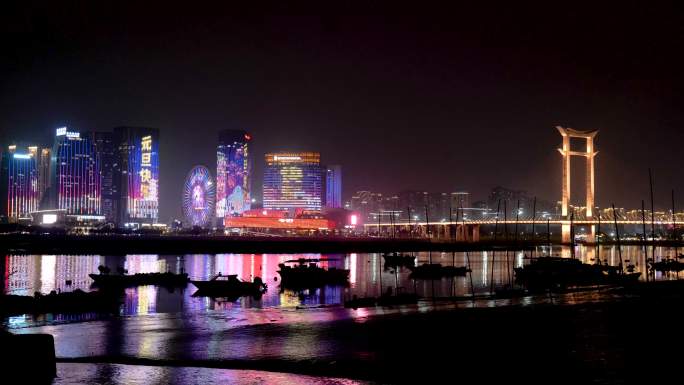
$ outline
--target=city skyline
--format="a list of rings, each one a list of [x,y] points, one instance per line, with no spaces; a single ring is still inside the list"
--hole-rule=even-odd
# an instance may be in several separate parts
[[[229,15],[207,9],[186,10],[170,5],[162,16],[153,5],[117,6],[103,10],[94,5],[74,10],[68,5],[47,4],[29,13],[22,4],[10,7],[4,15],[9,21],[0,27],[10,42],[0,64],[4,74],[0,99],[0,143],[21,137],[40,145],[55,127],[68,126],[82,132],[123,125],[140,125],[161,128],[161,163],[179,165],[164,170],[159,191],[176,191],[193,164],[215,164],[215,134],[222,129],[245,129],[258,139],[253,146],[254,159],[272,151],[318,151],[325,155],[325,164],[341,164],[345,171],[345,200],[358,189],[391,192],[405,189],[445,191],[465,187],[475,196],[485,196],[493,185],[526,190],[546,199],[557,199],[559,183],[556,124],[583,130],[599,129],[596,202],[601,205],[637,206],[648,194],[648,167],[654,171],[656,205],[667,207],[671,188],[679,201],[684,201],[684,184],[677,166],[678,143],[682,142],[681,61],[670,49],[682,41],[671,23],[660,23],[655,15],[674,13],[666,7],[626,5],[619,7],[601,5],[545,16],[545,7],[505,6],[497,13],[480,6],[455,7],[439,12],[424,10],[415,14],[409,9],[372,7],[361,11],[354,6],[309,9],[304,6],[256,12],[244,4]],[[160,196],[162,221],[181,216],[176,193]],[[255,161],[256,180],[263,174],[263,163]],[[253,184],[254,196],[261,196],[259,182]]]
[[[121,156],[126,159],[126,155],[119,155],[113,148],[118,146],[117,140],[141,141],[142,137],[140,133],[135,134],[135,138],[121,139],[134,134],[123,134],[127,130],[155,133],[161,130],[155,129],[128,127],[117,127],[110,131],[87,131],[83,133],[66,127],[57,128],[57,139],[62,137],[80,141],[85,140],[88,146],[97,143],[97,166],[100,173],[100,180],[92,182],[99,184],[98,191],[100,195],[97,199],[97,208],[88,212],[92,214],[103,215],[107,217],[107,221],[111,221],[110,217],[115,216],[114,223],[126,223],[122,218],[126,215],[123,211],[125,204],[120,204],[121,194],[116,191],[120,182],[116,182],[117,170],[112,164]],[[349,192],[348,187],[343,189],[342,184],[336,182],[335,189],[342,191],[340,206],[348,209],[357,210],[352,203],[355,197],[360,193],[366,192],[371,194],[384,195],[386,200],[399,195],[409,193],[417,193],[434,195],[462,193],[467,195],[466,202],[474,203],[473,207],[463,207],[473,209],[484,209],[493,210],[496,206],[496,200],[491,198],[497,189],[509,190],[508,194],[522,194],[523,206],[528,206],[529,212],[532,198],[537,198],[540,203],[538,212],[553,213],[560,210],[562,199],[562,189],[558,189],[559,195],[551,199],[538,196],[532,192],[499,185],[490,188],[487,193],[481,196],[474,195],[470,191],[476,191],[483,188],[479,187],[464,189],[454,189],[441,192],[433,188],[416,189],[402,188],[396,191],[389,192],[366,189]],[[254,167],[253,153],[247,150],[247,142],[252,146],[252,136],[243,130],[219,130],[218,135],[218,160],[215,171],[217,173],[221,164],[228,171],[227,164],[233,164],[229,173],[233,179],[232,184],[239,180],[241,185],[248,186],[252,184],[252,180],[262,181],[265,175],[255,175],[252,171]],[[49,158],[50,154],[55,152],[55,148],[44,148],[34,145],[27,145],[28,154],[35,163],[35,175],[37,190],[38,203],[37,207],[58,209],[63,207],[56,205],[46,204],[43,196],[45,180],[54,180],[48,176],[55,173],[54,167],[46,166],[43,158]],[[328,195],[327,187],[331,180],[337,179],[341,180],[341,165],[324,166],[320,159],[317,166],[320,170],[321,179],[318,194],[321,204],[320,208],[331,207],[326,202]],[[251,204],[263,205],[263,197],[250,195],[251,188],[246,188],[246,193],[240,192],[240,196],[244,196],[245,207],[241,210],[248,210]],[[182,213],[179,216],[156,214],[156,207],[150,223],[167,223],[174,219],[182,219],[186,215]],[[568,200],[569,206],[573,207],[578,216],[586,215],[576,211],[583,208],[582,200],[585,196],[580,193],[575,192],[572,200]],[[440,204],[434,202],[429,202],[430,214],[442,218],[446,215]],[[11,156],[17,147],[16,143],[34,143],[21,139],[10,142],[15,144],[4,146],[2,150],[3,154]],[[660,202],[656,201],[655,211],[660,212],[671,212],[671,202]],[[424,217],[423,209],[424,204],[411,204],[412,210],[421,211],[416,217]],[[400,209],[398,203],[393,203],[392,207],[397,206],[397,212],[404,216],[405,203]],[[621,206],[622,210],[636,210],[637,204]],[[155,139],[155,159],[159,158],[158,151],[158,139]],[[222,218],[216,214],[217,225],[221,226]],[[502,198],[508,201],[509,205],[514,204],[515,199]],[[168,194],[156,192],[160,200],[163,196]],[[245,138],[244,144],[239,144],[239,138]],[[232,215],[241,215],[240,211],[235,210]],[[279,152],[283,154],[297,154],[293,152]],[[559,162],[559,166],[566,167],[564,162]],[[595,204],[593,208],[601,208],[600,204]],[[139,158],[141,154],[132,154],[134,161],[135,155]],[[229,159],[229,161],[221,163],[222,159]],[[574,169],[571,177],[576,178]],[[53,195],[45,198],[56,199]],[[236,173],[236,167],[240,169],[240,173]],[[512,213],[512,208],[508,206],[508,211]],[[266,157],[274,155],[266,153]],[[556,209],[550,208],[557,204]],[[459,204],[453,204],[455,209]],[[572,147],[574,152],[576,144]],[[223,210],[229,215],[228,210]],[[439,200],[433,196],[433,200]],[[378,217],[373,215],[374,220]],[[246,157],[241,154],[246,153]],[[156,164],[158,169],[158,159]],[[217,182],[217,187],[221,184]],[[180,205],[176,208],[180,210]],[[218,214],[218,204],[216,210]],[[412,213],[412,217],[417,215]],[[257,160],[256,165],[260,164]],[[580,177],[584,177],[583,173]],[[399,219],[398,215],[395,219]]]
[[[676,321],[684,290],[684,183],[681,154],[684,137],[684,8],[677,2],[513,2],[281,1],[277,2],[67,1],[5,1],[0,12],[0,237],[0,329],[5,377],[28,383],[146,383],[426,384],[453,381],[537,383],[670,383],[680,356],[670,351],[683,340],[677,330],[649,339],[652,326]],[[493,363],[482,358],[511,347],[516,350]],[[442,346],[459,347],[441,355]]]

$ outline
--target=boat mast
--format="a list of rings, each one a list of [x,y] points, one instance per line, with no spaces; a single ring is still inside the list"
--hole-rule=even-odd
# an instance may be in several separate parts
[[[408,222],[409,238],[412,238],[412,233],[413,233],[411,225],[411,211],[410,206],[407,206]]]
[[[549,256],[551,256],[552,252],[551,236],[550,229],[550,219],[551,218],[547,217],[547,241],[549,249]]]
[[[570,221],[570,233],[571,259],[575,259],[575,244],[574,223],[574,209],[571,214]]]
[[[612,208],[614,220],[614,224],[616,233],[616,236],[618,251],[620,262],[620,271],[622,274],[623,264],[621,249],[620,238],[619,229],[617,223],[617,218],[615,210],[615,206],[616,205],[612,204]]]
[[[507,245],[508,241],[507,222],[507,200],[504,200],[504,232],[505,242]],[[510,283],[510,270],[509,257],[509,253],[508,246],[506,246],[505,256],[506,262],[507,275],[509,283]]]
[[[533,200],[533,205],[532,226],[532,238],[533,242],[537,241],[536,240],[536,195]],[[531,258],[533,258],[536,250],[536,243],[534,243],[534,246],[532,250],[532,253]]]
[[[516,215],[515,228],[515,234],[514,239],[515,247],[513,257],[515,261],[515,252],[517,252],[518,242],[518,225],[520,210],[520,201],[518,198],[517,203]],[[513,283],[512,278],[513,277],[509,276],[509,281],[511,289],[513,288]],[[509,273],[510,275],[510,270]]]
[[[497,205],[497,209],[495,219],[495,225],[493,242],[492,253],[492,257],[490,283],[490,293],[493,293],[494,285],[494,276],[495,254],[495,250],[497,238],[498,230],[498,221],[500,209],[501,200],[499,198]]]
[[[378,237],[382,236],[381,235],[380,229],[382,228],[380,227],[381,219],[380,210],[378,210],[377,215],[378,222],[377,223],[378,233]]]
[[[678,247],[676,241],[676,232],[675,211],[674,190],[671,191],[672,209],[672,226],[673,230],[672,235],[672,239],[674,243],[674,260],[676,261],[678,257]],[[678,278],[679,272],[677,269],[676,274],[678,280]]]
[[[654,204],[653,183],[651,170],[650,168],[648,169],[649,173],[650,197],[651,205],[651,224],[652,246],[652,256],[655,263],[655,238],[654,215]]]
[[[472,270],[470,261],[468,248],[466,246],[466,250],[465,252],[466,258],[467,268],[469,272],[471,291],[472,297],[474,301],[475,298],[474,285],[472,275]],[[461,217],[463,230],[465,233],[465,219],[463,213],[462,201],[461,203],[460,201],[459,205],[461,209]]]
[[[596,249],[596,258],[597,264],[600,264],[601,259],[600,258],[600,241],[601,221],[601,214],[600,210],[596,210],[598,211],[598,224],[596,234],[596,243],[595,241]]]
[[[649,279],[648,264],[648,259],[647,236],[646,230],[645,213],[645,203],[643,199],[641,200],[642,212],[642,221],[643,237],[643,241],[642,245],[644,254],[646,280],[648,281]]]
[[[425,205],[425,209],[426,227],[426,233],[429,240],[431,233],[430,235],[429,218],[428,205]]]

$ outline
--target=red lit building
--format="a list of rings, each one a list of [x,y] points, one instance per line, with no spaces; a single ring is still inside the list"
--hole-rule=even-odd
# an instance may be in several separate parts
[[[224,220],[224,227],[229,228],[264,229],[314,230],[333,230],[337,227],[335,222],[324,217],[318,212],[302,210],[300,209],[296,210],[294,215],[291,217],[287,211],[264,209],[245,210],[242,217],[233,217],[227,216]]]

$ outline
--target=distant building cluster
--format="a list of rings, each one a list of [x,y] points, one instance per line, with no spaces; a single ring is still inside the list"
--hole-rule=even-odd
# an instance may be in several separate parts
[[[522,190],[515,190],[497,186],[491,190],[487,200],[471,201],[470,193],[466,191],[440,192],[433,192],[409,190],[390,195],[368,191],[357,191],[346,205],[351,209],[359,212],[366,223],[381,222],[407,222],[411,221],[424,222],[446,222],[460,220],[484,220],[507,217],[513,219],[518,215],[522,219],[531,217],[534,209],[538,218],[549,218],[556,217],[558,209],[555,204],[532,197]]]
[[[226,229],[244,229],[254,231],[282,230],[289,231],[331,231],[356,224],[356,215],[347,212],[342,206],[342,168],[338,165],[322,166],[320,152],[275,152],[264,154],[265,165],[262,186],[262,198],[261,207],[250,210],[248,205],[246,210],[226,213],[222,218],[217,211],[218,217],[223,219],[223,224]],[[248,170],[244,175],[249,175]]]
[[[65,221],[78,224],[85,223],[110,223],[117,226],[152,226],[158,222],[159,212],[158,186],[159,180],[159,131],[153,128],[135,127],[119,127],[107,132],[79,132],[62,127],[56,129],[52,147],[10,145],[2,149],[0,168],[0,195],[6,203],[2,205],[0,215],[10,222],[25,222],[37,224],[52,224]]]
[[[159,129],[143,127],[117,127],[110,131],[81,132],[62,127],[56,129],[51,146],[12,144],[0,149],[0,196],[2,200],[0,219],[6,222],[45,225],[68,224],[70,228],[90,229],[96,227],[128,228],[163,227],[159,222]],[[248,224],[259,224],[259,217],[270,219],[261,221],[288,224],[283,228],[297,228],[297,224],[322,225],[329,222],[317,220],[335,217],[336,223],[350,223],[351,219],[342,204],[342,167],[338,165],[323,166],[319,152],[276,152],[266,154],[263,181],[263,198],[260,203],[252,197],[253,167],[251,134],[243,130],[223,130],[218,133],[215,175],[212,167],[196,166],[189,172],[182,189],[182,207],[187,225],[204,227],[237,225],[233,218],[249,217]],[[180,228],[183,222],[175,220],[172,227]]]
[[[217,227],[223,227],[229,231],[238,229],[242,231],[293,230],[333,230],[339,223],[346,222],[346,215],[330,214],[328,209],[342,209],[342,171],[340,165],[322,166],[320,152],[277,152],[264,154],[265,164],[262,185],[262,198],[261,203],[252,197],[252,184],[253,178],[251,149],[252,135],[242,130],[224,130],[219,133],[217,149],[215,222]],[[200,209],[188,210],[187,196],[184,205],[187,219],[191,224],[205,226],[205,221],[198,221],[196,216],[187,213],[196,213]],[[201,199],[191,204],[197,205],[208,200]],[[331,225],[330,217],[335,217],[335,225]]]
[[[423,222],[428,221],[441,222],[456,220],[457,212],[472,216],[480,210],[470,206],[470,194],[464,191],[433,193],[421,191],[406,190],[394,195],[385,195],[368,191],[358,191],[353,195],[349,204],[349,208],[360,213],[365,222],[386,221],[416,221]]]

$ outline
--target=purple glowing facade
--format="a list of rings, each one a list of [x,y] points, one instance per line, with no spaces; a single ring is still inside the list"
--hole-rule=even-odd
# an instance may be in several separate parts
[[[208,168],[204,166],[196,166],[187,175],[183,191],[183,200],[182,204],[184,213],[189,223],[193,226],[208,226],[212,221],[214,212],[215,196],[215,186],[210,172]]]
[[[113,186],[119,200],[117,218],[118,225],[124,225],[128,223],[156,223],[158,219],[158,213],[159,201],[158,196],[159,174],[159,130],[153,128],[135,127],[118,127],[113,130],[118,143],[117,154],[117,167],[114,178],[115,182]]]
[[[28,152],[22,153],[16,151],[16,146],[8,146],[8,151],[2,153],[2,170],[1,174],[2,182],[2,196],[4,201],[2,212],[11,221],[15,221],[20,218],[26,218],[30,212],[37,210],[40,197],[40,193],[38,183],[38,156],[37,147],[29,147]]]
[[[216,192],[217,196],[216,209],[216,217],[222,222],[223,217],[238,215],[251,208],[251,160],[249,150],[251,137],[247,132],[239,130],[224,130],[219,133],[219,142],[217,150]]]
[[[90,139],[83,137],[77,132],[70,132],[65,127],[57,129],[52,155],[52,206],[58,209],[65,210],[67,214],[82,215],[101,215],[101,185],[102,181],[99,156],[93,143]]]

